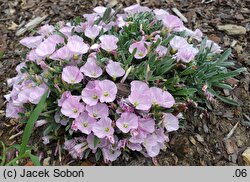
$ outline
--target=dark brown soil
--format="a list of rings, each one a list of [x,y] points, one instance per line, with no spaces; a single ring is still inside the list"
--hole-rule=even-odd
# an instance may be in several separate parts
[[[219,44],[224,48],[232,47],[233,51],[231,58],[235,60],[236,67],[245,66],[249,70],[235,79],[227,80],[236,87],[230,94],[227,90],[222,91],[222,94],[229,95],[241,103],[241,107],[234,107],[218,102],[211,103],[212,109],[199,109],[191,108],[185,115],[184,127],[175,133],[171,134],[169,145],[166,151],[161,153],[157,158],[152,160],[145,158],[141,155],[135,154],[129,160],[121,159],[112,165],[245,165],[241,155],[244,150],[250,146],[250,96],[249,92],[250,76],[250,0],[213,0],[215,1],[205,0],[203,4],[201,0],[141,0],[141,4],[147,6],[168,9],[175,7],[179,9],[185,16],[188,20],[187,27],[192,29],[196,28],[200,28],[205,35]],[[86,12],[90,12],[93,7],[99,5],[105,5],[110,2],[114,5],[122,4],[127,6],[137,2],[130,0],[91,1],[79,0],[0,0],[0,140],[4,141],[7,145],[11,145],[15,143],[20,143],[20,137],[9,138],[19,132],[22,127],[16,120],[12,120],[5,118],[5,101],[3,95],[7,93],[6,79],[15,76],[15,67],[21,60],[20,55],[23,49],[19,43],[20,39],[32,33],[30,30],[20,37],[15,36],[15,32],[22,27],[28,22],[38,16],[49,15],[42,24],[49,23],[53,23],[62,20],[68,20],[78,15],[79,16]],[[68,155],[63,156],[63,161],[59,163],[58,156],[54,157],[55,143],[52,148],[48,146],[46,150],[41,151],[48,162],[44,162],[44,165],[65,165],[71,160]],[[232,36],[217,29],[217,25],[224,25],[226,24],[232,24],[245,27],[248,32],[244,35],[236,35]],[[33,137],[32,144],[40,147],[41,138]],[[96,165],[90,160],[82,163],[74,162],[71,164],[84,165]],[[226,138],[228,134],[237,123],[238,124],[232,135]],[[231,43],[237,41],[236,45],[231,45]]]

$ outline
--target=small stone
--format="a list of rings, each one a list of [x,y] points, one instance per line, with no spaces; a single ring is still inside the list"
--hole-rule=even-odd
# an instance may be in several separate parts
[[[224,31],[229,35],[242,35],[246,34],[246,28],[242,26],[240,26],[229,24],[225,24],[227,25],[219,25],[217,26],[218,30],[223,31]]]
[[[250,165],[250,147],[248,147],[242,154],[243,160],[245,161],[246,165]]]

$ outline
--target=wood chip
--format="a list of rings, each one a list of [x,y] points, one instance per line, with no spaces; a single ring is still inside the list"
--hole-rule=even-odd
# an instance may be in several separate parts
[[[246,34],[246,29],[245,27],[231,24],[228,24],[224,25],[219,25],[217,26],[218,30],[223,31],[224,31],[229,35],[242,35]]]
[[[245,161],[246,165],[250,165],[250,147],[248,147],[242,154],[243,160]]]
[[[188,21],[186,17],[176,8],[172,8],[172,10],[183,22],[187,23]]]
[[[27,31],[35,28],[36,27],[47,18],[48,15],[44,15],[43,17],[37,17],[29,22],[29,23],[26,24],[24,28],[19,29],[16,33],[16,36],[20,36],[22,35]]]

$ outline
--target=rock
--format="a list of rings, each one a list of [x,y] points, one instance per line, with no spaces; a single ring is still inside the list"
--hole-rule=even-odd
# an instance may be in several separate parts
[[[250,147],[248,147],[242,154],[243,160],[245,161],[246,165],[250,165]]]
[[[219,25],[217,26],[218,30],[224,31],[229,35],[242,35],[246,34],[246,28],[242,26],[240,26],[229,24],[225,24],[227,25]]]

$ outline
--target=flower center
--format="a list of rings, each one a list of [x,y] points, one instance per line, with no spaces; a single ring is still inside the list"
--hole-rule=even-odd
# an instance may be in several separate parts
[[[143,53],[141,52],[140,51],[138,55],[141,57],[143,56]]]
[[[74,83],[77,81],[73,79],[72,78],[71,82]]]
[[[136,107],[139,106],[139,103],[137,101],[132,104]]]
[[[73,58],[74,60],[78,60],[79,59],[79,55],[75,54],[74,53]]]
[[[128,124],[124,123],[123,126],[124,128],[128,128]]]
[[[98,116],[97,113],[93,113],[93,117],[96,118]]]
[[[83,127],[88,127],[88,123],[86,122],[84,122],[83,125]]]
[[[109,95],[109,93],[107,91],[103,93],[104,97],[108,97]]]
[[[110,129],[109,128],[105,128],[104,130],[105,132],[109,132]]]
[[[97,98],[98,100],[98,96],[97,95],[93,95],[92,98],[96,100]]]
[[[78,111],[79,110],[75,108],[71,111],[73,111],[73,113],[77,113]]]

